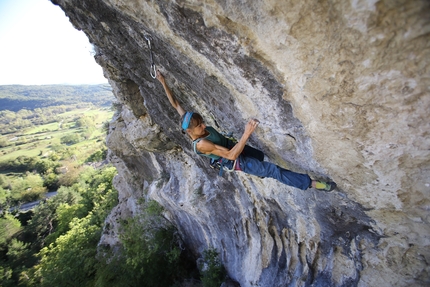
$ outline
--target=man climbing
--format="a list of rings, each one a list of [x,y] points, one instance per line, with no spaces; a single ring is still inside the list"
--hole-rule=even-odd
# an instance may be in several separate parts
[[[258,125],[259,121],[255,119],[249,120],[245,127],[245,131],[239,141],[235,144],[219,133],[214,128],[205,125],[202,116],[197,113],[187,112],[183,109],[167,85],[163,76],[158,70],[156,76],[162,85],[171,104],[177,111],[182,118],[182,129],[190,136],[193,141],[194,150],[197,154],[211,158],[212,162],[216,162],[220,164],[221,174],[224,167],[230,170],[240,171],[261,177],[268,177],[276,179],[284,184],[304,190],[311,188],[328,191],[332,191],[337,185],[333,182],[325,182],[312,180],[307,174],[303,174],[297,173],[287,170],[269,162],[263,161],[264,156],[261,152],[246,145],[247,141]]]

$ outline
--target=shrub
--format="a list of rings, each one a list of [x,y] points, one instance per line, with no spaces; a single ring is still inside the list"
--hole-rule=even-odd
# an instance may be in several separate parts
[[[60,140],[62,144],[72,145],[73,144],[79,143],[81,140],[81,139],[79,135],[80,134],[74,133],[61,137],[61,139]]]
[[[20,201],[23,202],[30,202],[38,200],[42,198],[43,198],[43,196],[47,191],[48,190],[44,187],[39,186],[37,187],[33,187],[28,189],[20,194]]]
[[[104,256],[102,265],[98,271],[96,286],[141,286],[145,287],[166,286],[171,286],[186,277],[195,266],[191,262],[185,255],[180,247],[180,240],[174,227],[165,219],[161,215],[163,208],[153,200],[142,204],[143,209],[141,214],[128,220],[124,220],[121,225],[121,229],[120,240],[122,245],[114,256],[108,252]]]
[[[8,146],[9,144],[8,140],[4,137],[2,136],[0,136],[0,148],[2,148]]]
[[[18,219],[17,219],[13,216],[10,214],[4,214],[0,219],[0,247],[4,247],[12,237],[14,235],[21,230],[21,225]]]
[[[92,154],[87,158],[85,162],[99,162],[105,160],[107,155],[107,149],[102,149],[104,150],[99,150]]]
[[[200,265],[201,275],[201,279],[204,287],[219,287],[223,283],[225,276],[225,271],[224,267],[220,261],[218,257],[219,254],[216,249],[212,248],[204,251],[203,256],[204,263]]]
[[[49,174],[45,174],[44,177],[43,186],[45,186],[49,191],[53,191],[57,190],[59,186],[58,181],[58,176],[54,173],[47,173]]]

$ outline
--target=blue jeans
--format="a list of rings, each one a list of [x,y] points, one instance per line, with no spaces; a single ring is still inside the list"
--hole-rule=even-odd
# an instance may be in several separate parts
[[[306,174],[301,174],[290,171],[282,168],[272,163],[263,161],[259,161],[258,159],[252,157],[248,157],[241,155],[239,158],[240,167],[243,172],[261,177],[268,177],[273,178],[287,185],[295,187],[300,189],[305,190],[310,187],[311,183],[310,177]]]

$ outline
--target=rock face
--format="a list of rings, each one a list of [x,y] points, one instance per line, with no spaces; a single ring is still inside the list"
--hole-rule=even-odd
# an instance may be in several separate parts
[[[112,212],[108,220],[115,227],[118,218],[132,216],[139,212],[137,201],[143,197],[152,198],[165,207],[167,217],[177,226],[187,246],[196,256],[210,246],[217,248],[230,277],[242,286],[426,286],[430,283],[430,228],[429,224],[430,196],[430,72],[430,7],[428,1],[353,0],[349,1],[275,0],[258,1],[192,0],[161,1],[121,0],[51,0],[62,8],[76,28],[84,31],[96,48],[96,60],[102,67],[122,108],[112,120],[107,140],[110,160],[119,169],[115,184],[120,194],[120,203]],[[151,46],[157,67],[165,76],[168,84],[186,109],[201,112],[207,124],[240,137],[247,119],[254,117],[262,122],[248,143],[264,151],[270,161],[294,171],[305,172],[318,179],[333,178],[340,188],[330,194],[311,189],[303,191],[283,185],[272,179],[263,179],[239,173],[226,174],[222,177],[208,167],[208,161],[194,154],[189,139],[180,132],[179,117],[169,103],[160,84],[150,76],[150,52],[146,38],[152,36]],[[117,234],[114,228],[102,238],[103,244],[117,244]]]

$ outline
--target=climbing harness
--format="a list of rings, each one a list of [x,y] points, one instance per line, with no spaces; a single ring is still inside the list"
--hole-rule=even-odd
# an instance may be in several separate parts
[[[218,169],[219,171],[219,176],[222,176],[224,171],[231,172],[235,171],[236,170],[237,162],[238,159],[234,160],[230,160],[223,158],[218,159],[218,160],[210,158],[210,166],[215,169]]]
[[[153,51],[151,45],[152,37],[150,35],[146,35],[144,36],[145,38],[149,49],[150,55],[151,65],[150,70],[150,74],[153,79],[157,78],[156,77],[156,68],[153,57]]]

